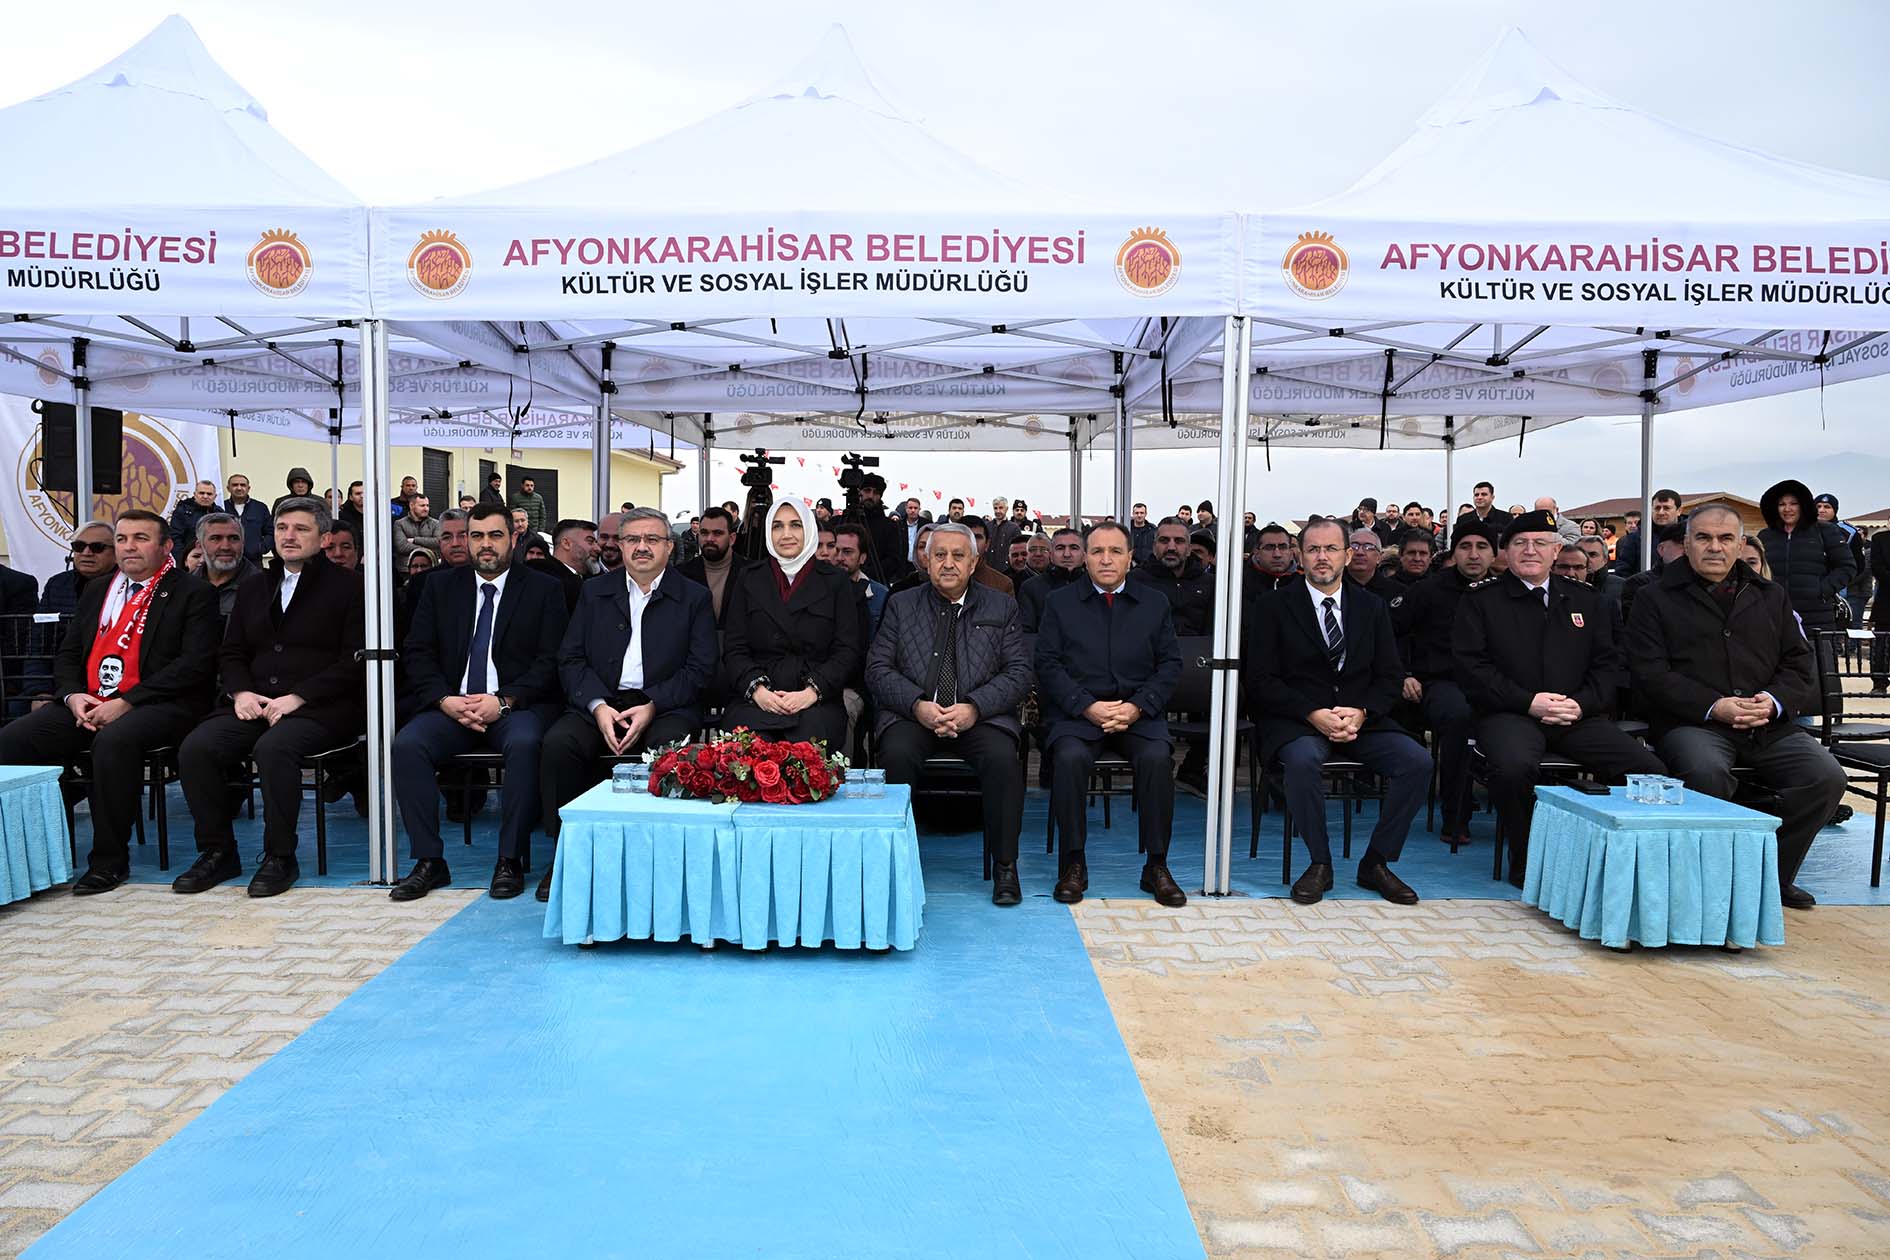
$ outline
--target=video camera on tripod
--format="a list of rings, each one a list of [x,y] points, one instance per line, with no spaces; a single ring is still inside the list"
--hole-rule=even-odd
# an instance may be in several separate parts
[[[858,497],[865,480],[864,468],[877,468],[881,462],[879,457],[861,455],[850,452],[842,455],[838,483],[845,497],[845,507],[844,512],[846,519],[859,520]]]
[[[739,483],[750,490],[770,491],[774,479],[770,468],[785,464],[785,457],[770,456],[764,448],[758,448],[751,454],[740,454],[737,461],[744,466]]]

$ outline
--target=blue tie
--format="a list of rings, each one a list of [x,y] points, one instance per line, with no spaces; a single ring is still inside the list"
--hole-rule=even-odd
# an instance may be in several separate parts
[[[491,646],[496,586],[489,582],[481,582],[482,603],[470,646],[466,693],[471,696],[488,693],[487,664]]]

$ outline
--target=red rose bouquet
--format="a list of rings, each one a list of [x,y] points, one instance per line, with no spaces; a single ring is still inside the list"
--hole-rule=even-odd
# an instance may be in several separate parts
[[[648,754],[651,793],[664,797],[702,799],[720,802],[799,804],[831,798],[844,780],[848,763],[846,757],[828,753],[822,741],[770,741],[745,728],[738,728],[727,737],[702,743],[680,742]]]

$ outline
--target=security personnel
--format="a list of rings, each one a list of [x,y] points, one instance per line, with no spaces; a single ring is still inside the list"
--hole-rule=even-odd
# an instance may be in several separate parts
[[[1476,740],[1489,766],[1491,794],[1510,847],[1509,882],[1521,887],[1541,758],[1551,750],[1610,780],[1632,773],[1662,774],[1665,768],[1656,756],[1614,724],[1610,716],[1626,677],[1625,660],[1613,634],[1614,616],[1606,598],[1587,585],[1552,576],[1550,567],[1562,544],[1553,512],[1539,509],[1516,516],[1503,531],[1507,572],[1474,585],[1462,598],[1456,615],[1453,651],[1456,678],[1477,714]],[[1459,519],[1459,534],[1471,522]]]
[[[1461,524],[1453,551],[1455,563],[1414,584],[1388,602],[1406,672],[1402,699],[1417,710],[1423,725],[1431,731],[1438,756],[1443,818],[1440,840],[1466,844],[1472,802],[1468,768],[1475,713],[1456,679],[1453,652],[1455,619],[1460,601],[1471,586],[1487,577],[1494,563],[1497,539],[1488,524],[1469,518]]]

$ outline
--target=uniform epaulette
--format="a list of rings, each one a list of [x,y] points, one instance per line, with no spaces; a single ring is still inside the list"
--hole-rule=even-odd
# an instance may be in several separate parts
[[[1468,590],[1474,590],[1489,586],[1499,581],[1502,575],[1496,574],[1469,584],[1466,588]]]

